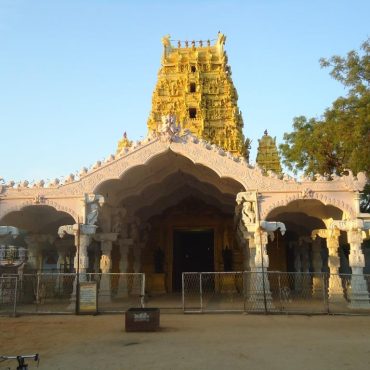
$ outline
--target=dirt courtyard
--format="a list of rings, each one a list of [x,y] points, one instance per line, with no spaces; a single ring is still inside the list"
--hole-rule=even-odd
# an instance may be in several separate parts
[[[123,315],[79,316],[26,316],[15,318],[0,317],[0,354],[10,355],[39,353],[41,358],[39,369],[98,369],[109,370],[182,369],[186,370],[265,369],[287,370],[292,369],[308,370],[317,369],[329,370],[352,369],[370,369],[370,317],[318,316],[272,316],[235,314],[201,315],[161,314],[161,331],[152,333],[125,333]],[[0,369],[16,368],[15,362],[0,362]],[[35,363],[30,363],[30,370],[36,368]]]

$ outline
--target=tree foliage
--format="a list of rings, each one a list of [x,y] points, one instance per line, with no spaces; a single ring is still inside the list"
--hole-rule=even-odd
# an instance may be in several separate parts
[[[286,167],[294,172],[303,171],[306,175],[321,174],[340,174],[346,169],[350,169],[355,173],[363,171],[370,175],[370,38],[361,45],[360,51],[351,50],[345,57],[335,56],[328,59],[322,58],[320,62],[322,68],[331,68],[330,75],[345,86],[348,95],[336,99],[320,118],[307,118],[303,116],[294,118],[293,127],[293,132],[284,134],[284,143],[280,145],[280,152]],[[368,195],[366,207],[370,208],[370,200]]]

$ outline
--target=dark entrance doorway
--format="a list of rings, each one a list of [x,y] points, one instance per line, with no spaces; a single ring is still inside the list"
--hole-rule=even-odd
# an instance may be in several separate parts
[[[182,272],[210,272],[214,271],[214,229],[188,230],[174,230],[173,239],[174,244],[173,255],[173,273],[172,277],[173,281],[173,291],[177,291],[181,290],[182,284]]]

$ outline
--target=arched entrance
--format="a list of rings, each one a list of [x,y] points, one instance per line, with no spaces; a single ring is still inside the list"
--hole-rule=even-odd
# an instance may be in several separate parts
[[[313,230],[324,229],[328,226],[331,220],[340,220],[344,212],[335,206],[325,205],[320,201],[313,199],[299,199],[291,202],[285,206],[276,208],[269,213],[267,220],[284,222],[287,230],[286,234],[282,236],[277,233],[273,241],[268,244],[268,251],[270,262],[269,270],[274,271],[303,272],[328,271],[328,251],[325,244],[319,240],[314,243],[311,237]],[[338,254],[341,259],[341,272],[348,272],[348,249],[346,245],[345,235],[342,233],[339,240],[340,247]],[[345,259],[347,254],[347,262]]]
[[[242,269],[242,251],[234,239],[234,226],[233,222],[236,194],[245,189],[240,183],[230,178],[221,178],[210,168],[194,163],[182,155],[168,151],[157,156],[144,165],[137,166],[129,170],[118,180],[110,180],[101,184],[95,191],[106,198],[105,216],[100,225],[103,231],[105,227],[117,231],[119,235],[112,249],[112,270],[122,272],[122,267],[128,272],[145,272],[148,279],[148,289],[173,291],[181,289],[181,273],[185,271],[224,271],[224,262],[222,258],[223,249],[228,248],[233,250],[233,269],[238,270]],[[161,289],[155,282],[158,278],[158,274],[162,274],[164,280]],[[126,262],[121,261],[126,258]]]
[[[60,272],[71,271],[73,267],[72,264],[74,253],[74,242],[72,239],[64,241],[60,241],[57,233],[60,226],[74,223],[74,218],[69,214],[46,205],[27,205],[18,210],[9,212],[0,221],[0,225],[12,226],[19,229],[19,235],[14,239],[9,237],[2,238],[1,242],[4,246],[11,245],[17,249],[24,248],[26,255],[26,262],[24,266],[24,271],[28,272],[39,271],[47,271]]]

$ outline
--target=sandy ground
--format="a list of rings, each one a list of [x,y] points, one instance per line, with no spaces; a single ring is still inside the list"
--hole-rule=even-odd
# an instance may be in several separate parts
[[[211,370],[238,369],[285,369],[320,369],[327,370],[354,369],[358,370],[370,368],[370,317],[316,316],[270,316],[237,314],[199,315],[161,314],[161,331],[152,333],[125,333],[123,315],[85,316],[25,316],[17,318],[0,318],[0,354],[22,354],[38,352],[41,357],[39,369],[100,369],[107,370],[184,369]],[[2,361],[0,369],[6,368]],[[37,368],[32,364],[29,369]],[[11,368],[16,368],[14,361]]]

